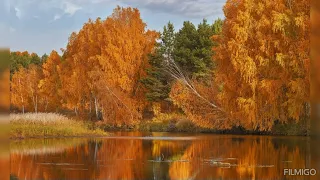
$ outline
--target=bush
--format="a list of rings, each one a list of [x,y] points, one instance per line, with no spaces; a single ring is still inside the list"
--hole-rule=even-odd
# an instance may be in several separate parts
[[[178,131],[181,131],[185,132],[190,131],[194,131],[196,128],[195,124],[189,120],[187,119],[183,119],[179,120],[176,124],[176,127]]]
[[[175,131],[184,132],[189,131],[191,132],[196,130],[196,127],[190,120],[186,119],[185,115],[181,114],[177,114],[173,113],[175,114],[159,114],[159,115],[155,117],[150,121],[141,122],[138,129],[141,131],[161,132],[171,132]]]
[[[50,113],[28,113],[24,114],[10,114],[10,137],[13,138],[39,137],[55,137],[78,136],[99,136],[108,135],[103,131],[96,128],[89,122],[77,121],[68,118],[60,114]]]

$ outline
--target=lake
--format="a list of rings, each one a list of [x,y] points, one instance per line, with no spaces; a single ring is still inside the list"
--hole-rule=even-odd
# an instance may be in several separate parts
[[[101,138],[33,139],[12,141],[10,154],[11,168],[10,173],[11,179],[74,179],[78,180],[99,179],[144,179],[148,180],[155,179],[161,180],[170,179],[264,179],[320,179],[320,151],[319,144],[307,137],[283,137],[261,136],[220,135],[204,134],[165,133],[116,132],[111,137]],[[302,168],[313,168],[318,170],[318,174],[314,176],[284,176],[284,169],[300,169]]]

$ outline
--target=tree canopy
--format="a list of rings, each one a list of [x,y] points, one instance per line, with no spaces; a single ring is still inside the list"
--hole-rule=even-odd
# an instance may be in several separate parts
[[[142,20],[138,9],[117,7],[110,16],[104,19],[100,18],[86,22],[80,31],[71,33],[66,47],[61,55],[55,51],[41,57],[34,53],[24,52],[11,52],[11,105],[17,111],[49,112],[54,111],[72,112],[79,116],[92,118],[116,125],[131,124],[141,120],[147,107],[166,102],[176,111],[184,113],[191,121],[200,126],[209,128],[224,129],[240,126],[248,130],[266,131],[271,129],[275,123],[299,122],[310,117],[310,46],[310,2],[306,0],[295,1],[273,0],[228,0],[224,7],[225,20],[218,19],[210,24],[206,19],[196,26],[190,21],[185,21],[181,29],[175,30],[174,25],[169,22],[160,33],[147,28],[147,24]]]

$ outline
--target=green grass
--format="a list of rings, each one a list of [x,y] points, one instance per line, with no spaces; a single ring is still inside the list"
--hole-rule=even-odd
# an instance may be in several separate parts
[[[82,121],[78,121],[70,119],[65,116],[59,114],[51,113],[28,113],[24,114],[10,114],[10,137],[14,139],[17,138],[30,138],[53,137],[70,137],[101,136],[105,136],[109,134],[97,128],[94,128],[91,123],[84,122]]]

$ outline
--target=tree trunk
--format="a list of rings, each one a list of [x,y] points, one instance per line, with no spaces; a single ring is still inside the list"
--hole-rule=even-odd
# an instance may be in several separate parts
[[[48,104],[49,103],[47,98],[46,98],[45,111],[46,112],[47,112]]]
[[[89,109],[90,107],[89,111],[91,117],[92,109],[92,98],[90,98],[90,106]]]
[[[36,112],[35,102],[35,98],[36,97],[32,96],[32,100],[33,104],[34,112]]]
[[[24,103],[24,99],[21,94],[22,109],[23,115],[25,112]]]
[[[78,115],[77,106],[76,108],[75,106],[74,110],[77,117]]]
[[[95,102],[95,107],[96,119],[99,120],[99,116],[98,105],[98,101],[96,97],[94,98]]]
[[[38,113],[38,96],[36,96],[35,101],[35,112]]]

